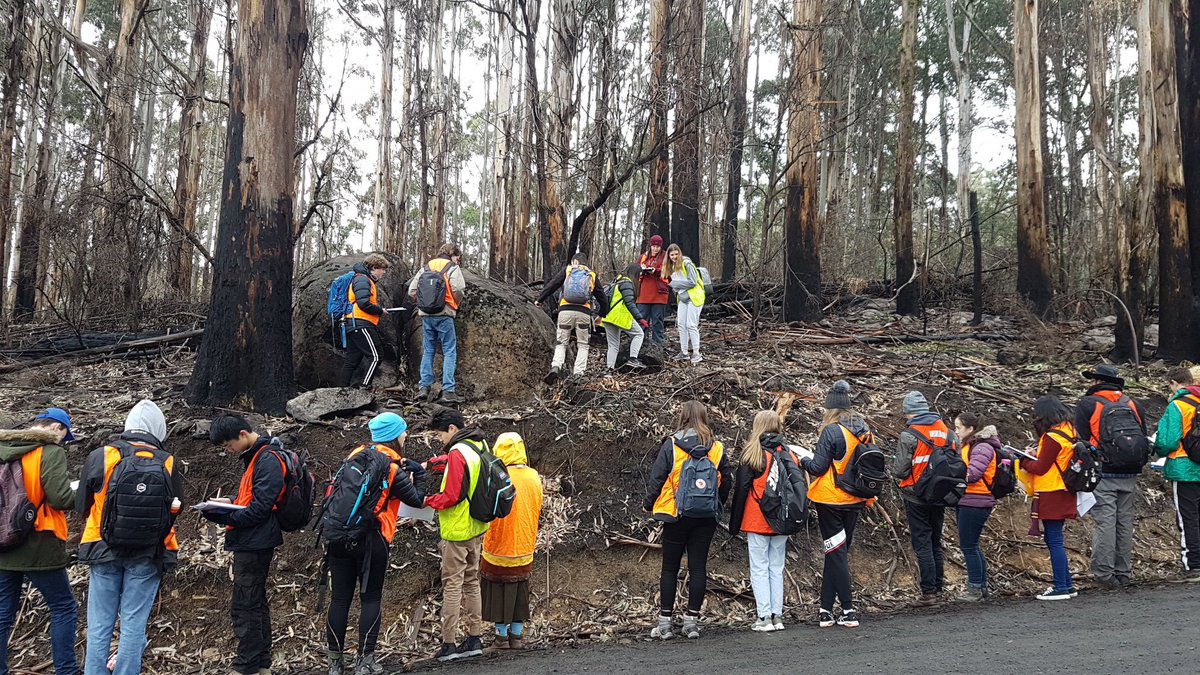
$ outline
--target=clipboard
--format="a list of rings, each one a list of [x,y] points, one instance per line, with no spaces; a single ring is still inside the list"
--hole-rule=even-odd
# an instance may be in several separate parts
[[[209,500],[193,505],[191,508],[198,511],[229,510],[240,510],[247,507],[240,505],[227,502],[218,502]]]
[[[1020,459],[1023,459],[1031,461],[1036,461],[1037,457],[1028,453],[1024,450],[1005,444],[1004,449],[1013,454]]]

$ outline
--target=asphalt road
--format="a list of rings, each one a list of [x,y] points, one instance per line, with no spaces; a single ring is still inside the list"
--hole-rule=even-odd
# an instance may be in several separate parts
[[[710,631],[696,641],[640,642],[628,645],[593,645],[490,656],[473,661],[431,666],[421,670],[468,675],[529,675],[537,673],[631,673],[709,675],[764,673],[908,673],[926,675],[945,673],[1071,673],[1137,675],[1155,673],[1200,673],[1200,584],[1170,584],[1121,592],[1086,592],[1071,601],[1051,602],[1016,599],[930,609],[877,618],[864,616],[860,628],[817,628],[815,624],[793,625],[781,632],[758,634],[747,629]]]

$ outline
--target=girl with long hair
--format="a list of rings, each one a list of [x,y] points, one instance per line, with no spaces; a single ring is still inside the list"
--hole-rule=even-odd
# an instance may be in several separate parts
[[[704,286],[698,269],[690,259],[684,255],[678,244],[671,244],[667,250],[667,259],[662,274],[670,279],[670,286],[677,294],[678,302],[676,322],[680,341],[681,351],[673,360],[697,363],[702,361],[700,350],[699,320],[706,298]]]

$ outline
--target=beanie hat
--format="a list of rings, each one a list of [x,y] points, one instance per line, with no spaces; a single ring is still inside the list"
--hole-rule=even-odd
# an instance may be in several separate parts
[[[664,242],[663,238],[659,235],[653,235],[649,241],[650,246],[657,246],[661,247]]]
[[[903,400],[902,411],[904,415],[917,415],[931,412],[926,398],[920,391],[911,391],[905,395]]]
[[[408,425],[402,417],[395,413],[387,412],[378,415],[369,421],[368,427],[371,432],[371,441],[377,443],[387,443],[397,439],[406,432]]]
[[[848,409],[852,407],[851,392],[851,386],[846,380],[838,380],[832,386],[827,394],[825,401],[825,409]]]

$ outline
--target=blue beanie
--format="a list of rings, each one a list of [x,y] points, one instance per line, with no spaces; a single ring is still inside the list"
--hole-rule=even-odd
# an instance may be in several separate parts
[[[408,426],[405,420],[395,413],[385,412],[371,419],[368,425],[371,432],[371,442],[384,443],[394,441],[406,432]]]

